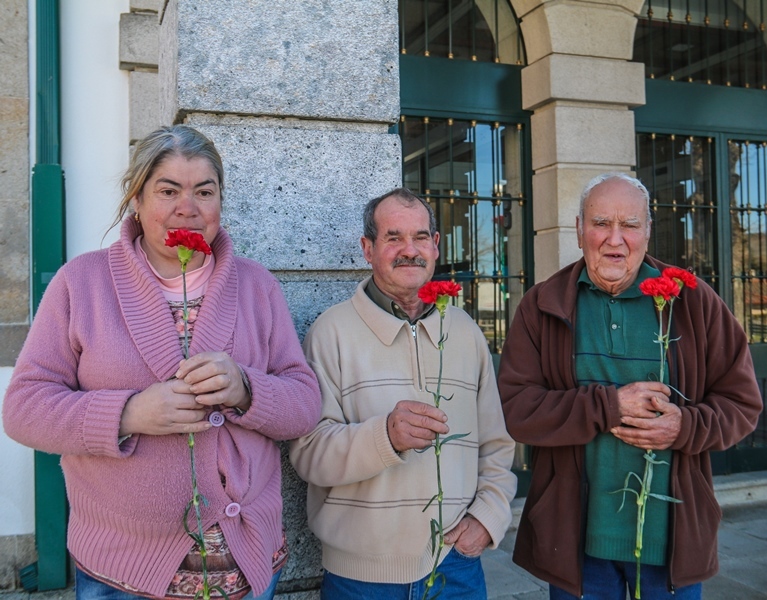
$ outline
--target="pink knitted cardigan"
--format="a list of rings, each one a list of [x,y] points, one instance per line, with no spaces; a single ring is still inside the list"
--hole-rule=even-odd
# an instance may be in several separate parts
[[[193,542],[182,529],[181,517],[192,492],[186,435],[135,435],[118,447],[118,427],[127,398],[154,383],[172,378],[182,357],[172,315],[153,275],[139,262],[131,243],[140,231],[131,218],[122,224],[121,238],[109,248],[79,256],[62,267],[48,287],[16,366],[2,407],[6,434],[23,444],[61,456],[70,507],[68,548],[87,569],[127,583],[153,596],[161,596]],[[235,257],[229,236],[222,228],[211,245],[217,261],[197,320],[190,352],[225,351],[244,369],[253,390],[252,406],[244,415],[224,408],[225,424],[195,436],[199,488],[210,504],[202,510],[204,529],[218,521],[232,553],[257,595],[272,578],[272,554],[281,544],[282,513],[280,452],[273,440],[288,440],[311,432],[320,417],[320,396],[316,378],[306,363],[279,283],[264,267],[251,260]],[[233,502],[241,505],[239,514],[229,518],[224,509]]]

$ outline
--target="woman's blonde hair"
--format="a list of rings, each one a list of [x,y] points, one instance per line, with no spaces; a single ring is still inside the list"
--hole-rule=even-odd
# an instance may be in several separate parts
[[[139,195],[145,184],[159,164],[169,156],[178,155],[190,160],[201,157],[208,160],[218,177],[222,201],[224,186],[224,172],[221,158],[212,141],[203,134],[191,127],[184,125],[163,126],[147,136],[136,144],[130,163],[121,180],[123,196],[117,209],[117,215],[110,229],[122,221],[125,216],[131,212],[131,200]]]

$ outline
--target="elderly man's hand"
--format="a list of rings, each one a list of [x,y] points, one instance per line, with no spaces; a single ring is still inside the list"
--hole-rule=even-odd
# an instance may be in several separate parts
[[[619,439],[631,445],[644,449],[651,449],[664,450],[671,446],[678,436],[681,429],[681,411],[679,407],[667,400],[654,397],[651,402],[653,413],[651,418],[625,416],[621,419],[623,426],[614,428],[610,431]]]
[[[486,529],[477,519],[470,515],[466,515],[458,524],[457,526],[445,535],[445,542],[449,544],[454,544],[457,551],[466,556],[474,557],[479,556],[486,547],[491,543],[492,539],[489,533]]]
[[[431,445],[437,434],[446,434],[450,430],[446,424],[447,416],[443,411],[425,403],[414,401],[402,400],[397,403],[394,409],[387,417],[387,431],[393,448],[398,452],[402,452],[406,450],[427,448]]]
[[[663,401],[668,401],[670,397],[671,391],[669,387],[659,382],[647,381],[639,381],[618,388],[618,405],[621,418],[627,417],[640,418],[655,418],[657,410],[653,406],[652,402],[653,398],[657,398]]]

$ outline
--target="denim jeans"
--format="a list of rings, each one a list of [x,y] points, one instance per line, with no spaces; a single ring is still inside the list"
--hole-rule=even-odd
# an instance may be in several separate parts
[[[75,586],[76,600],[134,600],[145,597],[128,593],[108,585],[96,579],[77,568]],[[272,600],[274,596],[276,587],[280,576],[281,571],[274,575],[268,588],[256,598],[251,590],[242,600]]]
[[[636,579],[636,563],[605,560],[585,555],[583,569],[583,600],[625,600],[628,591],[633,599]],[[668,589],[668,568],[664,566],[643,565],[641,567],[641,596],[643,600],[702,600],[702,584],[699,583],[675,589],[672,594]],[[553,585],[549,586],[550,600],[577,600],[579,598]]]
[[[405,584],[370,583],[339,576],[327,571],[324,576],[321,591],[321,600],[421,600],[424,594],[427,577],[413,583]],[[439,600],[486,600],[487,596],[484,574],[479,557],[466,557],[452,548],[437,570],[446,576],[446,583],[439,596]],[[435,597],[440,582],[432,592],[430,597]]]

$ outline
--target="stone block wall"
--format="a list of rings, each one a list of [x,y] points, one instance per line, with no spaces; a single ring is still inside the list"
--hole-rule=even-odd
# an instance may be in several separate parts
[[[161,0],[132,0],[130,4],[130,12],[122,14],[120,18],[120,28],[119,51],[120,68],[130,72],[129,81],[129,126],[130,144],[141,139],[162,125],[159,115],[158,63],[159,55],[159,12],[163,4]]]
[[[28,20],[26,0],[9,0],[0,6],[0,34],[3,50],[0,54],[0,72],[4,74],[0,81],[0,249],[4,258],[0,263],[0,366],[13,366],[28,331],[30,311],[29,284],[29,119]]]
[[[359,247],[362,208],[366,201],[401,184],[401,152],[399,138],[387,132],[399,115],[399,84],[397,2],[393,0],[338,0],[334,2],[279,0],[168,0],[160,11],[159,118],[162,123],[183,122],[198,128],[215,141],[223,159],[226,173],[223,222],[233,238],[237,253],[260,261],[280,279],[300,337],[324,309],[351,296],[358,281],[369,273]],[[282,575],[278,598],[296,600],[315,598],[321,572],[318,542],[306,526],[305,503],[306,486],[291,469],[283,446],[284,519],[292,555]]]
[[[0,252],[3,258],[0,262],[0,370],[10,369],[14,365],[29,328],[30,316],[29,274],[30,270],[29,241],[29,83],[28,54],[28,0],[6,0],[0,4],[0,72],[2,76],[0,80]],[[36,560],[34,534],[0,535],[0,592],[19,588],[18,569]]]

